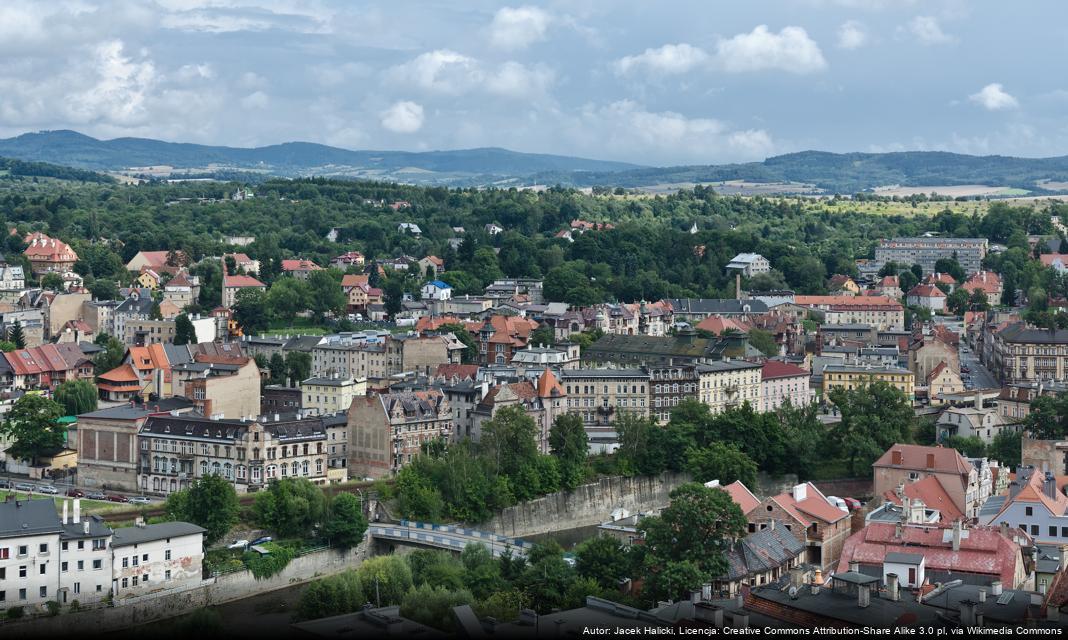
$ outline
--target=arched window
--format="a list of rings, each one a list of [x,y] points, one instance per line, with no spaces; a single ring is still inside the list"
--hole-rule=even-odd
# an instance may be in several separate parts
[[[299,466],[298,462],[294,461],[291,465],[291,475],[296,476],[299,474]]]
[[[212,468],[212,474],[217,475],[219,475],[221,471],[221,466],[219,462],[213,462],[212,465],[211,470]]]
[[[153,478],[153,490],[158,492],[159,488],[159,478]]]
[[[308,476],[309,474],[309,464],[307,460],[304,460],[302,466],[302,472],[304,476]]]

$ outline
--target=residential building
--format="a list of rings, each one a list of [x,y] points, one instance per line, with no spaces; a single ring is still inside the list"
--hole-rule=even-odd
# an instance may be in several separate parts
[[[670,305],[676,322],[686,322],[694,325],[711,315],[730,316],[746,316],[763,314],[768,312],[768,305],[761,300],[716,299],[701,299],[671,299],[667,301]]]
[[[790,490],[765,499],[745,514],[753,530],[757,531],[769,529],[774,522],[799,538],[804,545],[803,562],[816,566],[826,572],[837,565],[844,545],[851,532],[849,513],[831,503],[823,493],[810,482],[793,486]]]
[[[135,288],[129,290],[124,300],[117,305],[111,314],[111,335],[122,339],[128,334],[126,325],[131,322],[151,320],[153,301],[151,290]]]
[[[22,291],[25,287],[25,275],[22,265],[12,265],[4,262],[0,262],[0,291]]]
[[[365,378],[343,378],[337,375],[330,377],[315,377],[305,380],[300,383],[301,398],[299,407],[305,415],[329,415],[347,411],[355,398],[365,395],[367,391],[367,382]]]
[[[10,378],[12,389],[52,389],[61,382],[77,380],[93,380],[93,363],[77,345],[72,343],[46,344],[40,346],[17,350],[2,354],[10,370]]]
[[[466,346],[451,333],[422,335],[410,333],[393,335],[386,341],[387,359],[392,361],[393,367],[389,374],[405,372],[415,372],[428,375],[444,364],[459,364]]]
[[[786,305],[799,320],[812,314],[823,323],[834,325],[842,324],[849,325],[863,324],[872,326],[879,331],[904,329],[904,308],[898,301],[891,298],[879,296],[829,296],[815,295],[809,296],[797,295],[793,305]]]
[[[427,277],[435,277],[445,271],[445,267],[444,260],[436,256],[430,255],[423,258],[418,261],[419,267],[422,274]]]
[[[193,361],[172,366],[173,385],[177,395],[181,395],[191,400],[201,415],[231,418],[252,418],[260,413],[260,373],[254,359],[242,356],[211,356],[196,354]]]
[[[1003,284],[1001,278],[996,272],[983,270],[973,274],[970,278],[961,285],[962,288],[968,291],[970,295],[974,295],[976,291],[981,291],[985,295],[988,302],[991,306],[997,306],[1001,304],[1001,298],[1003,290]]]
[[[897,444],[888,449],[873,465],[874,475],[874,495],[881,496],[902,486],[930,477],[936,477],[957,510],[967,518],[977,517],[982,504],[981,496],[990,494],[990,476],[983,474],[957,451],[949,447]]]
[[[851,295],[855,296],[861,294],[861,289],[853,279],[849,275],[836,274],[831,277],[829,281],[828,290],[832,293],[838,293],[846,295]]]
[[[761,377],[762,365],[758,363],[738,360],[725,360],[696,365],[695,369],[698,380],[698,400],[710,407],[710,411],[715,414],[747,403],[759,410],[761,399]]]
[[[616,434],[612,424],[620,413],[628,412],[640,417],[647,417],[651,413],[648,405],[651,380],[648,370],[637,368],[624,369],[614,368],[581,368],[560,370],[558,376],[567,398],[568,412],[582,416],[589,439],[615,443]]]
[[[959,374],[954,371],[947,365],[945,361],[941,361],[928,375],[925,381],[929,402],[936,405],[938,397],[943,395],[960,393],[964,391],[965,387]]]
[[[452,295],[452,286],[439,280],[432,280],[423,285],[421,291],[422,299],[426,300],[443,301],[450,299]]]
[[[406,222],[402,222],[397,226],[397,231],[401,233],[409,233],[415,236],[421,235],[421,229],[417,224],[413,223]]]
[[[331,260],[331,266],[335,267],[345,272],[350,267],[363,267],[365,263],[365,258],[363,254],[357,251],[350,251],[336,257]]]
[[[235,264],[235,268],[239,275],[242,271],[245,274],[259,275],[260,269],[260,264],[259,260],[253,260],[247,254],[241,253],[233,253],[231,254],[224,254],[223,259],[224,270],[225,270],[226,258],[233,258]]]
[[[132,346],[128,350],[123,364],[97,377],[97,384],[101,399],[112,401],[128,401],[132,399],[140,399],[147,400],[150,396],[161,397],[169,397],[182,390],[173,385],[172,367],[190,362],[192,358],[189,348],[183,345],[163,344],[157,343],[144,346]]]
[[[803,407],[811,403],[814,399],[810,384],[810,372],[796,365],[776,360],[768,360],[761,368],[761,380],[759,409],[763,412],[774,411],[784,404],[788,402],[794,407]]]
[[[650,396],[649,408],[652,416],[659,424],[664,425],[670,420],[671,412],[681,402],[698,399],[699,393],[699,379],[696,365],[660,365],[647,369],[650,377],[650,384],[649,388]]]
[[[470,436],[476,442],[480,440],[483,424],[492,419],[501,408],[518,406],[535,421],[537,428],[535,439],[540,452],[547,455],[550,451],[549,434],[556,417],[566,412],[566,393],[551,371],[546,369],[535,382],[527,381],[497,384],[489,388],[473,409],[470,417],[472,426]]]
[[[724,555],[728,568],[726,573],[712,579],[711,586],[713,598],[735,598],[743,593],[743,587],[755,587],[774,583],[788,574],[790,569],[802,565],[806,552],[806,547],[796,534],[786,528],[785,523],[775,520],[769,520],[766,527],[750,533],[729,548]]]
[[[494,315],[486,318],[476,334],[479,346],[479,363],[484,365],[493,364],[505,364],[511,361],[515,353],[526,347],[531,333],[538,327],[538,323],[529,319],[513,316]]]
[[[353,400],[348,417],[349,437],[348,466],[350,475],[362,477],[383,477],[392,475],[418,455],[423,444],[435,440],[448,438],[453,432],[451,407],[440,390],[428,391],[392,393],[359,397]]]
[[[770,272],[771,268],[769,261],[759,254],[753,253],[740,253],[733,258],[726,266],[726,270],[736,270],[742,274],[745,278],[750,278],[758,274]]]
[[[1038,257],[1044,267],[1051,268],[1061,274],[1068,272],[1068,254],[1058,253],[1054,254],[1043,254]]]
[[[283,259],[281,262],[281,270],[283,274],[289,275],[301,280],[307,280],[309,276],[312,272],[322,270],[322,267],[310,260],[304,259]]]
[[[581,354],[583,362],[600,363],[614,363],[623,366],[638,366],[660,364],[707,364],[730,358],[756,357],[762,354],[750,345],[745,334],[730,334],[716,338],[700,338],[693,329],[682,329],[673,336],[658,336],[606,334],[589,346],[583,349]]]
[[[1007,528],[980,526],[967,526],[959,520],[951,524],[935,523],[896,523],[876,522],[870,523],[847,540],[837,567],[838,574],[852,569],[882,579],[888,573],[896,573],[901,587],[917,588],[925,583],[932,584],[961,580],[967,584],[988,586],[998,583],[1005,588],[1013,589],[1022,588],[1029,577],[1029,571],[1024,560],[1024,552],[1030,554],[1031,541],[1018,531]]]
[[[934,285],[922,284],[918,284],[908,291],[906,301],[909,306],[915,306],[928,309],[935,314],[946,310],[946,294]]]
[[[505,300],[517,296],[526,295],[531,304],[542,304],[544,300],[543,293],[543,283],[542,279],[526,278],[497,279],[484,289],[484,297],[491,300]]]
[[[514,353],[510,364],[522,371],[539,370],[551,367],[555,369],[566,368],[577,368],[580,364],[580,350],[579,345],[570,343],[563,343],[553,346],[538,346],[528,343],[526,348]]]
[[[952,293],[959,284],[953,276],[947,273],[939,272],[927,273],[923,278],[921,282],[923,284],[934,286],[944,289],[946,293]]]
[[[1005,429],[1015,430],[1012,426],[1005,423],[1000,416],[996,406],[984,407],[981,394],[976,393],[973,406],[952,406],[945,409],[936,422],[938,442],[943,442],[947,438],[955,436],[966,438],[976,437],[989,445]]]
[[[202,568],[204,553],[204,528],[187,522],[166,522],[157,524],[118,528],[113,531],[110,547],[113,568],[112,581],[113,598],[116,602],[165,590],[186,589],[200,585],[203,579]]]
[[[24,251],[24,255],[30,263],[33,276],[39,276],[49,273],[64,273],[72,271],[74,264],[79,259],[77,253],[63,241],[52,238],[40,232],[32,232],[24,239],[28,246]]]
[[[925,273],[935,272],[935,263],[941,259],[956,259],[966,273],[974,273],[982,270],[982,262],[988,251],[989,241],[985,238],[910,237],[881,240],[875,251],[875,259],[870,266],[878,271],[888,262],[908,266],[919,264]]]
[[[184,309],[185,307],[194,303],[198,300],[200,290],[199,277],[191,275],[183,269],[164,285],[164,300],[169,301],[180,309]]]
[[[265,385],[261,391],[260,406],[260,416],[283,415],[294,415],[302,410],[302,391],[300,387],[288,387],[281,385]]]
[[[230,308],[234,306],[239,292],[246,289],[251,289],[265,291],[267,286],[255,278],[247,275],[234,275],[224,274],[222,286],[222,306],[226,308]]]
[[[383,379],[400,370],[400,356],[392,352],[388,352],[385,338],[375,337],[366,340],[336,341],[325,342],[312,348],[312,376],[325,377],[336,375],[343,377],[362,378],[370,381]]]
[[[1031,405],[1034,399],[1042,395],[1056,395],[1062,393],[1068,393],[1068,383],[1062,382],[1053,383],[1035,382],[1036,383],[1014,384],[1004,386],[996,402],[1000,415],[1005,422],[1015,424],[1022,423],[1030,413]]]
[[[911,404],[915,400],[914,377],[913,371],[900,367],[872,367],[871,365],[833,364],[824,367],[822,381],[822,396],[826,400],[831,390],[838,388],[849,390],[857,389],[877,381],[882,381],[902,392]]]
[[[1062,381],[1068,379],[1068,329],[1058,329],[1054,331],[1032,327],[1023,322],[1014,322],[999,330],[990,331],[991,355],[984,361],[987,366],[1002,383],[1009,384]]]
[[[945,363],[946,367],[955,373],[959,373],[960,369],[959,349],[936,335],[923,336],[918,340],[910,343],[908,353],[909,367],[915,375],[917,380],[926,380],[939,365]]]
[[[1038,543],[1063,545],[1068,543],[1068,499],[1064,490],[1068,478],[1025,465],[1017,469],[1016,477],[1010,482],[1007,495],[993,495],[987,499],[978,517],[980,524],[995,526],[1007,523],[1009,527],[1017,527],[1025,532]]]
[[[875,285],[874,290],[880,295],[894,299],[899,299],[904,295],[900,287],[900,282],[898,276],[885,276]]]

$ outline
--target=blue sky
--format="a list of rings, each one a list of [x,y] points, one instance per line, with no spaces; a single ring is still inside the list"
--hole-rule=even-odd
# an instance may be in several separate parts
[[[69,127],[98,137],[140,136],[179,141],[247,146],[305,139],[349,148],[422,150],[499,146],[521,151],[568,154],[660,165],[744,161],[805,149],[837,151],[946,150],[968,153],[1037,156],[1068,155],[1068,75],[1062,70],[1068,49],[1068,5],[1054,1],[876,0],[630,1],[618,0],[512,3],[483,1],[159,0],[155,2],[3,0],[0,15],[0,135]]]

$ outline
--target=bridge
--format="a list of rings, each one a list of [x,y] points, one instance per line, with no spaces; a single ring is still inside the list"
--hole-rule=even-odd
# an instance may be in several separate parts
[[[459,552],[469,543],[484,544],[490,551],[493,557],[498,557],[509,551],[516,556],[525,556],[534,545],[529,542],[488,532],[447,525],[402,520],[397,524],[371,523],[368,529],[371,537],[383,541],[431,547]]]

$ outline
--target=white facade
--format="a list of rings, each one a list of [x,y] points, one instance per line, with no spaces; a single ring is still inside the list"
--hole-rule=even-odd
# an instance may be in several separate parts
[[[426,283],[421,290],[422,300],[434,300],[443,301],[451,299],[452,291],[452,286],[437,280]]]
[[[112,585],[116,600],[150,593],[162,589],[181,589],[199,585],[202,580],[203,542],[204,529],[188,523],[171,522],[154,525],[132,527],[116,530],[112,543],[113,562]]]
[[[810,377],[807,373],[803,375],[779,377],[761,380],[760,401],[759,407],[762,412],[774,411],[784,404],[788,400],[795,407],[802,407],[814,401],[814,393],[810,386]]]
[[[729,270],[735,269],[741,271],[742,275],[748,278],[761,273],[768,273],[771,269],[769,261],[760,254],[750,253],[742,253],[735,256],[725,267]]]
[[[60,585],[59,566],[59,551],[60,533],[56,531],[7,539],[0,539],[0,608],[8,608],[18,606],[26,607],[43,604],[48,601],[57,599]],[[41,501],[46,503],[51,508],[51,501]]]

